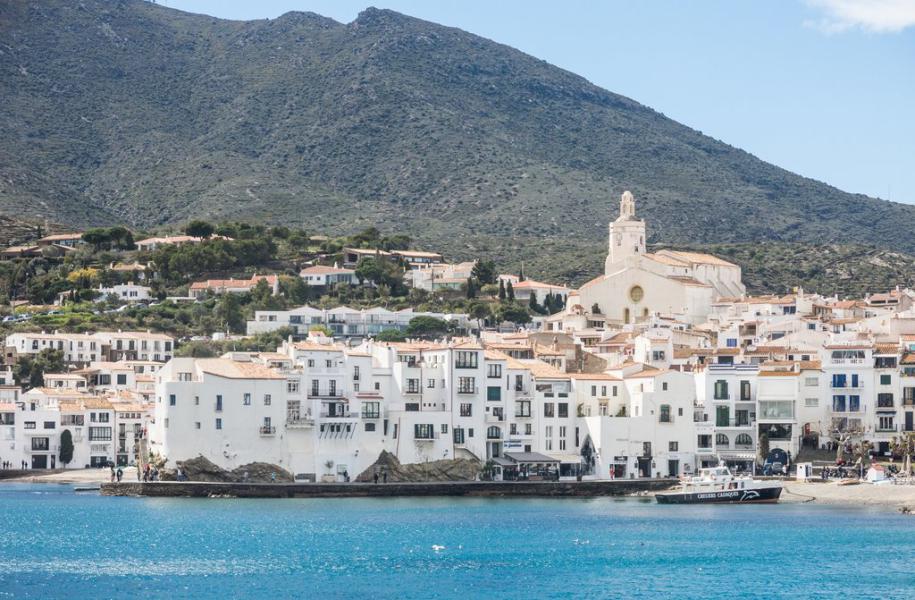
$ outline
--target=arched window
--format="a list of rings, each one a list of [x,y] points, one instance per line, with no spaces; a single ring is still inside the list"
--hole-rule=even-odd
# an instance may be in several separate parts
[[[737,436],[735,440],[735,447],[741,447],[746,448],[751,447],[753,443],[752,438],[749,434],[742,433]]]
[[[724,434],[720,433],[716,435],[716,445],[718,446],[729,447],[729,438]]]
[[[500,428],[496,426],[490,426],[487,430],[487,439],[501,439],[502,436]]]

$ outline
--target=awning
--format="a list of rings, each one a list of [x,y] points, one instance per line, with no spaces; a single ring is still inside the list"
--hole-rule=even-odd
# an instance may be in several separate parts
[[[581,464],[583,458],[577,454],[549,454],[561,463]]]
[[[552,464],[558,463],[560,462],[556,459],[546,455],[534,452],[504,452],[505,457],[516,463],[539,464],[547,463]]]
[[[720,459],[729,460],[755,460],[757,454],[753,452],[719,452],[718,455]]]
[[[512,466],[516,465],[512,461],[502,457],[493,457],[491,460],[497,465],[504,467],[508,466]]]

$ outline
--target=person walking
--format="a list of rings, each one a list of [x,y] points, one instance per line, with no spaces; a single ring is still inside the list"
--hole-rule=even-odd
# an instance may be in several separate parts
[[[373,476],[374,484],[378,485],[379,475],[379,474],[376,470],[373,474]]]
[[[123,471],[119,466],[116,472],[116,478],[118,483],[120,483],[122,479],[123,475]]]
[[[385,483],[386,485],[387,481],[388,475],[386,470],[384,470],[383,473],[383,483]]]
[[[110,463],[110,481],[115,483],[116,475],[115,469],[113,463]]]

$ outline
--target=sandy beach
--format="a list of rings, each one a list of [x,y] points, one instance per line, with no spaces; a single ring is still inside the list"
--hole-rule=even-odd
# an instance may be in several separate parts
[[[900,508],[904,506],[915,507],[915,485],[902,485],[884,484],[876,485],[868,483],[841,486],[834,482],[823,482],[811,483],[787,481],[784,486],[781,502],[802,502],[809,501],[825,504],[837,504],[867,506],[886,506]]]
[[[55,483],[80,484],[97,484],[110,481],[110,469],[75,469],[57,473],[41,474],[39,470],[34,475],[4,480],[10,482]],[[124,467],[123,480],[128,481],[136,481],[137,475],[135,467]]]

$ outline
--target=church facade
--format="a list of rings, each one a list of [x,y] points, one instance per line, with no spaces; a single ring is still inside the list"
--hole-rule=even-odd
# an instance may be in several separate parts
[[[577,299],[572,295],[568,304],[580,304],[587,312],[596,306],[608,320],[626,324],[645,320],[653,314],[671,316],[685,322],[696,324],[705,321],[713,302],[720,297],[738,297],[746,294],[739,266],[709,254],[669,250],[661,250],[654,254],[646,251],[646,221],[636,218],[635,199],[627,190],[621,196],[619,217],[609,224],[609,244],[604,273],[578,289]]]

